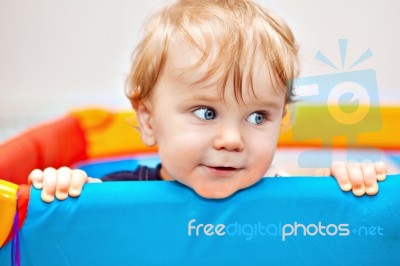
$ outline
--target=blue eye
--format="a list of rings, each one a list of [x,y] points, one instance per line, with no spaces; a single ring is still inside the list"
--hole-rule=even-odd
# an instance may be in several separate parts
[[[215,111],[209,108],[202,107],[202,108],[195,109],[193,113],[198,117],[203,120],[211,120],[215,119],[216,116]]]
[[[266,118],[266,114],[265,113],[257,112],[253,112],[246,120],[246,121],[252,124],[254,124],[259,125],[264,123]]]

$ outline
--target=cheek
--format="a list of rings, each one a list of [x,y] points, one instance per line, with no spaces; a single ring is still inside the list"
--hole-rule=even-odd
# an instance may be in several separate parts
[[[254,138],[248,145],[252,147],[251,150],[247,156],[248,161],[251,166],[252,172],[252,176],[256,176],[259,175],[263,176],[270,166],[273,160],[276,149],[277,143],[277,134],[268,134],[258,138]]]
[[[197,127],[192,125],[188,119],[186,115],[176,114],[167,119],[163,119],[162,121],[156,121],[154,131],[155,131],[157,143],[160,151],[167,150],[172,154],[176,154],[184,156],[188,153],[202,152],[208,141],[207,138],[209,136],[209,132],[203,127]]]
[[[206,154],[206,141],[199,133],[195,133],[192,131],[186,131],[182,128],[176,128],[172,130],[163,131],[163,134],[158,135],[158,152],[163,165],[170,175],[175,179],[181,177],[185,177],[202,161],[202,157]]]
[[[164,130],[161,134],[157,134],[157,143],[159,147],[159,151],[162,153],[169,153],[173,158],[172,154],[183,157],[189,154],[194,155],[200,152],[204,152],[204,148],[206,147],[207,139],[198,132],[194,131],[190,131],[184,128],[173,127],[168,130]]]
[[[247,139],[247,143],[246,144],[253,154],[253,157],[258,157],[258,159],[262,159],[260,157],[264,158],[273,156],[277,146],[277,143],[279,135],[279,128],[274,127],[269,130],[262,132],[257,132],[252,134],[250,138]]]

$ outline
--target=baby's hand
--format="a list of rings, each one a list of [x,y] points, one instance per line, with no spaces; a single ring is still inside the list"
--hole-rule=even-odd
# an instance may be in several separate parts
[[[88,177],[86,173],[79,169],[71,169],[67,167],[62,167],[57,170],[51,167],[44,170],[44,171],[37,169],[33,170],[30,174],[28,178],[28,183],[33,185],[36,189],[42,189],[41,196],[42,200],[49,203],[53,201],[55,197],[60,200],[64,200],[69,196],[73,197],[77,197],[80,195],[83,185],[88,182],[101,182],[101,180],[93,178]]]
[[[330,169],[321,174],[327,175],[331,175],[335,177],[340,187],[344,191],[348,191],[352,190],[353,194],[357,196],[361,196],[365,194],[370,195],[374,195],[378,193],[378,181],[382,181],[386,179],[387,169],[386,164],[382,162],[374,163],[359,163],[339,162],[333,162],[333,163]]]

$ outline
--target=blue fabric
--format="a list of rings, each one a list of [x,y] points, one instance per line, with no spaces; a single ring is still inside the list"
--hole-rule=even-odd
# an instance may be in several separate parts
[[[304,177],[300,178],[272,178],[264,179],[254,186],[223,200],[209,200],[199,197],[190,189],[176,182],[116,182],[86,185],[80,198],[46,204],[40,200],[40,191],[32,189],[27,218],[20,233],[21,255],[21,266],[37,266],[54,265],[59,266],[118,265],[400,265],[400,175],[395,175],[380,184],[380,193],[373,197],[356,197],[349,193],[341,192],[333,178]],[[11,248],[8,244],[0,252],[0,266],[10,266]],[[297,225],[297,236],[288,234]],[[303,235],[302,226],[308,227],[307,236]],[[324,235],[327,231],[334,236]]]
[[[79,164],[73,168],[79,168],[85,171],[90,177],[101,178],[110,173],[120,171],[131,171],[136,169],[139,165],[143,165],[154,168],[160,163],[160,159],[157,155],[139,156],[138,155],[128,158],[121,159],[121,158],[117,159],[99,160],[94,160]]]

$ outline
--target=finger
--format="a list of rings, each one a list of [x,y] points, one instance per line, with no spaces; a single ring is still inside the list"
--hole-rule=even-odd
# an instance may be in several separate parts
[[[42,189],[43,185],[42,180],[43,182],[43,171],[39,169],[35,169],[29,174],[28,179],[28,184],[32,184],[35,188],[40,189]]]
[[[378,193],[377,174],[376,175],[375,165],[372,163],[363,163],[362,165],[361,163],[361,168],[364,180],[365,188],[365,193],[368,195],[374,195]]]
[[[68,196],[71,180],[71,169],[67,167],[62,167],[57,170],[57,178],[55,194],[56,198],[60,200],[65,200]]]
[[[319,176],[330,176],[331,174],[331,173],[330,169],[324,168],[320,169],[315,170],[315,171],[314,175]]]
[[[384,181],[386,179],[387,173],[387,167],[385,163],[383,162],[379,162],[374,164],[375,165],[375,169],[377,176],[377,180],[380,181]]]
[[[361,196],[365,194],[365,190],[364,179],[360,164],[356,163],[347,163],[347,170],[350,182],[351,182],[353,188],[352,190],[354,195],[359,196]]]
[[[75,169],[73,170],[72,171],[72,176],[71,185],[69,190],[69,194],[71,197],[75,197],[80,196],[83,185],[88,181],[88,177],[86,173],[83,171],[79,169]]]
[[[88,181],[86,182],[91,183],[102,183],[102,180],[98,178],[96,178],[88,177]]]
[[[331,174],[334,176],[338,183],[340,187],[343,191],[349,191],[352,189],[352,185],[349,178],[347,170],[347,167],[345,162],[333,162],[332,166],[331,167]]]
[[[46,168],[43,172],[43,187],[41,195],[42,200],[46,202],[51,202],[54,200],[54,196],[56,187],[57,174],[57,170],[53,168]]]

